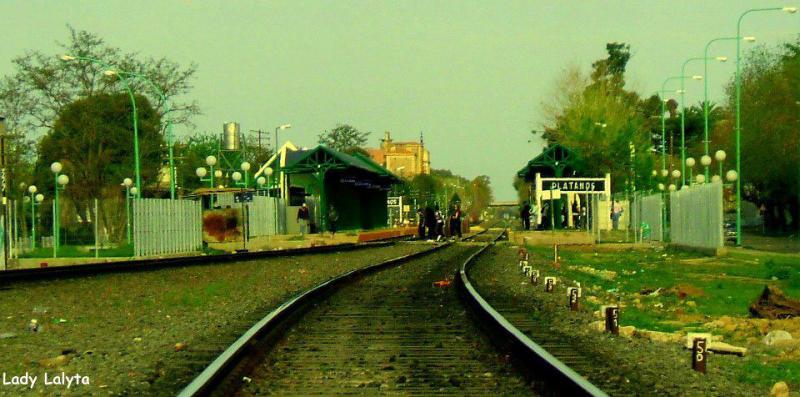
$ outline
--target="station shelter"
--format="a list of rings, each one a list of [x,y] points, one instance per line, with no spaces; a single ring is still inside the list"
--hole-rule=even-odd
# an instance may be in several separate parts
[[[589,218],[593,207],[597,213],[606,213],[609,204],[598,206],[600,201],[606,203],[611,196],[611,185],[610,174],[606,174],[602,177],[588,177],[582,160],[574,150],[558,144],[551,144],[543,152],[531,160],[521,169],[517,172],[517,176],[524,181],[529,188],[528,195],[528,201],[533,204],[539,213],[536,217],[537,226],[542,224],[545,219],[547,223],[542,226],[546,228],[562,228],[562,213],[566,215],[566,227],[575,227],[573,213],[573,203],[580,209],[585,207],[584,214]],[[607,216],[594,217],[605,225]],[[590,203],[594,197],[597,203]],[[589,224],[585,221],[583,227]]]
[[[357,153],[350,155],[322,145],[310,149],[297,147],[289,141],[280,148],[279,152],[267,161],[255,174],[255,178],[266,176],[269,195],[284,198],[286,215],[286,233],[299,233],[299,225],[296,220],[297,211],[304,202],[310,207],[311,221],[318,230],[329,230],[328,219],[329,208],[334,208],[338,215],[337,230],[370,229],[387,226],[388,220],[387,197],[392,185],[402,182],[399,178],[366,156]]]

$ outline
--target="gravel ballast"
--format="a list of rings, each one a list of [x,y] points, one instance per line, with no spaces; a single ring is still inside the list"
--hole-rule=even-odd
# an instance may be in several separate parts
[[[402,244],[335,253],[294,256],[259,260],[166,269],[136,273],[120,273],[52,281],[15,283],[0,290],[0,374],[5,373],[8,383],[15,376],[38,376],[34,389],[27,385],[3,385],[0,379],[0,395],[40,394],[55,395],[117,394],[128,395],[167,395],[176,393],[243,332],[272,309],[291,296],[344,272],[429,248],[428,244]],[[61,373],[88,377],[89,385],[44,385],[45,373],[51,380]],[[30,326],[34,318],[37,326]]]

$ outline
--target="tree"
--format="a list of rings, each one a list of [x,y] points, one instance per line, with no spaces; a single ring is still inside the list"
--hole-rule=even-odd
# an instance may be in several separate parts
[[[58,56],[63,54],[97,59],[117,70],[140,74],[152,81],[171,103],[170,110],[166,111],[165,101],[149,84],[140,79],[131,79],[130,84],[134,92],[147,98],[154,106],[159,120],[170,119],[174,125],[192,126],[192,117],[200,113],[197,101],[181,101],[175,99],[191,92],[196,68],[193,64],[185,68],[165,58],[153,58],[141,59],[136,53],[124,53],[118,48],[109,45],[97,35],[83,30],[77,30],[69,26],[69,37],[67,43],[58,43],[59,51],[55,54],[45,54],[39,51],[28,52],[12,60],[16,72],[0,79],[0,113],[7,118],[8,129],[15,132],[20,137],[13,142],[23,157],[32,157],[32,152],[25,152],[25,148],[41,134],[53,129],[55,121],[65,108],[80,99],[103,94],[112,94],[122,92],[124,87],[118,78],[104,75],[106,67],[79,59],[69,62],[62,61]],[[159,129],[164,132],[166,124],[162,124]],[[21,181],[11,181],[16,186]]]
[[[627,181],[633,181],[638,186],[647,186],[653,165],[652,158],[649,154],[652,146],[652,132],[654,123],[649,112],[655,111],[655,104],[652,98],[642,101],[637,94],[624,89],[624,76],[626,64],[630,58],[630,47],[622,43],[609,43],[606,47],[609,54],[607,58],[594,62],[592,74],[588,78],[577,68],[570,68],[556,83],[556,91],[552,99],[542,104],[547,119],[543,136],[549,144],[558,143],[576,150],[588,167],[587,172],[599,175],[610,172],[614,191],[622,190]],[[635,150],[636,156],[631,160],[631,144]]]
[[[472,202],[468,209],[468,214],[472,222],[477,222],[482,212],[490,205],[493,200],[493,196],[490,184],[489,176],[481,175],[474,178],[469,185],[469,191],[472,197]]]
[[[74,205],[77,214],[93,213],[92,199],[106,197],[119,197],[120,183],[127,177],[134,178],[134,159],[133,155],[134,137],[131,119],[131,103],[127,94],[97,94],[76,101],[62,108],[56,118],[52,129],[40,140],[35,171],[37,186],[49,197],[53,197],[53,175],[50,170],[51,162],[60,161],[64,167],[62,172],[70,177],[67,194]],[[143,190],[156,181],[160,168],[160,149],[164,141],[159,133],[160,117],[146,97],[136,96],[139,121],[139,145],[142,185]],[[101,213],[106,230],[114,230],[115,226]]]
[[[208,133],[195,133],[182,142],[177,144],[173,154],[183,160],[176,167],[176,173],[178,185],[183,189],[191,191],[200,187],[207,187],[207,183],[200,181],[196,174],[196,169],[200,167],[207,167],[205,160],[208,155],[216,155],[219,147],[220,138],[218,134]],[[254,168],[259,166],[254,164]]]
[[[746,57],[742,67],[741,116],[741,181],[746,199],[754,201],[758,205],[765,205],[767,227],[784,230],[786,222],[784,211],[790,211],[794,230],[800,229],[800,205],[798,201],[800,193],[800,135],[798,131],[800,111],[797,104],[800,99],[800,38],[774,50],[762,46],[750,51]],[[735,86],[732,80],[728,87],[728,102],[731,109],[735,108]],[[728,161],[730,168],[734,167],[734,161]],[[734,160],[734,154],[730,153],[729,158]]]
[[[366,151],[362,148],[367,142],[370,132],[361,132],[354,127],[348,124],[337,124],[333,129],[327,130],[319,135],[319,143],[335,150],[347,153],[359,152],[366,155]]]

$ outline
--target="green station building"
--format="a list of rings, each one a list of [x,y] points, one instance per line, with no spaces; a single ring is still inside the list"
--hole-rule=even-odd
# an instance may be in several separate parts
[[[366,156],[356,153],[350,155],[321,145],[310,149],[296,147],[288,141],[281,150],[258,170],[255,177],[269,176],[270,195],[280,197],[284,200],[286,213],[286,233],[292,233],[299,229],[296,222],[297,209],[305,202],[310,208],[312,223],[322,230],[328,230],[328,209],[332,207],[338,212],[337,230],[370,229],[388,226],[387,197],[392,185],[401,183],[401,179]]]

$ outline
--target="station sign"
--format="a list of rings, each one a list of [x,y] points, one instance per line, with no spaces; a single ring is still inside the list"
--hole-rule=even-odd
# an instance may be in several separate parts
[[[605,192],[605,179],[597,179],[591,180],[583,178],[570,179],[568,178],[560,178],[556,180],[543,180],[543,190],[547,191],[552,190],[559,190],[563,192]]]
[[[397,196],[399,197],[387,197],[387,206],[394,207],[399,207],[401,204],[401,197]]]

